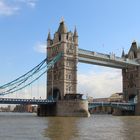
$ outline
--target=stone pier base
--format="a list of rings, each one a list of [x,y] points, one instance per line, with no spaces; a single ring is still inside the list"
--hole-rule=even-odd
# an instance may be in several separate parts
[[[58,101],[57,104],[57,116],[64,116],[79,117],[89,117],[90,115],[88,111],[88,101],[84,100],[64,100],[62,101]]]
[[[135,109],[135,115],[139,115],[140,117],[140,102],[136,104]]]
[[[135,112],[134,111],[130,111],[122,110],[115,108],[112,113],[112,115],[119,116],[128,116],[135,115]]]
[[[39,116],[55,116],[56,114],[56,104],[52,104],[46,105],[42,104],[44,105],[38,105],[37,114]]]
[[[88,111],[88,101],[86,100],[60,100],[62,101],[57,101],[56,104],[48,105],[39,105],[38,108],[38,113],[37,111],[38,116],[56,116],[71,117],[89,117],[90,115]]]

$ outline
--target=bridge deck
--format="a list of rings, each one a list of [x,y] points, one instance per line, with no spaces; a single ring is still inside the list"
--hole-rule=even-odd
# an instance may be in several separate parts
[[[6,98],[0,98],[0,104],[30,104],[34,105],[47,104],[53,104],[57,102],[53,100],[43,99],[22,99]],[[112,102],[91,102],[93,103],[89,103],[89,107],[87,108],[91,109],[99,106],[111,106],[109,107],[119,108],[123,110],[129,110],[134,111],[135,107],[135,103],[128,103]]]
[[[100,106],[107,106],[115,108],[120,108],[118,109],[125,110],[134,111],[135,109],[135,103],[129,103],[115,102],[91,102],[93,103],[89,103],[89,109],[90,109]]]
[[[52,104],[56,102],[54,100],[42,99],[20,99],[6,98],[0,98],[0,104],[30,104],[34,105],[45,104]]]

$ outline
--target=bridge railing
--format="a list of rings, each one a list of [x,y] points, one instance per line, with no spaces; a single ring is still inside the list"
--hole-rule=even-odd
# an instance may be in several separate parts
[[[118,108],[123,110],[127,110],[134,111],[135,109],[135,105],[137,104],[133,103],[129,103],[115,102],[91,102],[93,103],[89,103],[89,109],[95,108],[99,106],[107,106],[115,108]]]
[[[33,104],[31,105],[35,104],[33,105],[46,104],[52,104],[56,102],[55,100],[51,99],[52,100],[44,99],[20,99],[16,98],[18,99],[14,98],[16,99],[10,98],[0,98],[0,104]]]
[[[139,63],[134,59],[132,60],[128,59],[124,59],[120,57],[116,56],[114,56],[116,55],[112,53],[108,54],[105,54],[91,51],[82,49],[78,49],[78,53],[80,54],[92,56],[105,59],[108,60],[112,60],[118,62],[122,62],[128,64],[135,65],[139,65]]]

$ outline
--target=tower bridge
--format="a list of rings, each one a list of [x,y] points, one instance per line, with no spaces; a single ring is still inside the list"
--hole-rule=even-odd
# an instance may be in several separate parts
[[[33,83],[39,79],[43,75],[47,72],[47,96],[45,100],[39,99],[18,99],[6,98],[0,99],[0,104],[4,104],[6,103],[12,104],[16,103],[23,104],[38,104],[38,116],[51,116],[49,115],[57,116],[89,116],[88,108],[93,108],[100,105],[109,106],[116,108],[119,110],[133,111],[136,115],[140,115],[140,48],[136,42],[133,42],[129,51],[126,55],[123,50],[122,55],[123,56],[119,57],[115,56],[115,54],[105,54],[91,51],[78,48],[78,33],[75,27],[74,32],[68,31],[64,21],[61,21],[57,31],[54,34],[54,38],[51,38],[50,32],[48,33],[47,44],[47,58],[41,62],[41,63],[25,74],[14,80],[4,85],[0,86],[0,95],[2,96],[13,93],[20,90],[25,88]],[[88,104],[87,100],[83,100],[81,94],[77,94],[77,64],[78,62],[91,64],[104,66],[111,67],[119,69],[122,69],[122,73],[123,81],[122,79],[123,87],[123,95],[124,103],[92,103]],[[137,99],[137,103],[133,103],[134,99]],[[39,76],[35,76],[35,75],[40,72]],[[35,79],[32,79],[33,75]]]

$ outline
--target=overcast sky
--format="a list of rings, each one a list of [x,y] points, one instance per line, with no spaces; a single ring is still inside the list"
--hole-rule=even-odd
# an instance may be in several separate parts
[[[46,55],[44,52],[44,48],[48,32],[50,30],[52,36],[58,28],[61,18],[64,17],[68,30],[73,31],[76,25],[79,37],[79,48],[81,48],[98,52],[110,54],[108,53],[113,52],[118,56],[121,56],[122,48],[124,48],[127,53],[129,49],[133,40],[140,41],[140,15],[139,17],[140,10],[139,6],[140,2],[139,0],[74,0],[65,1],[67,0],[0,0],[0,63],[1,67],[0,72],[0,83],[1,85],[14,79],[28,71],[44,59]],[[114,69],[91,65],[85,64],[78,64],[78,93],[82,93],[87,94],[94,97],[108,97],[113,93],[122,91],[122,83],[121,70]],[[44,87],[41,84],[40,90],[42,91]],[[42,97],[45,95],[41,95]]]

